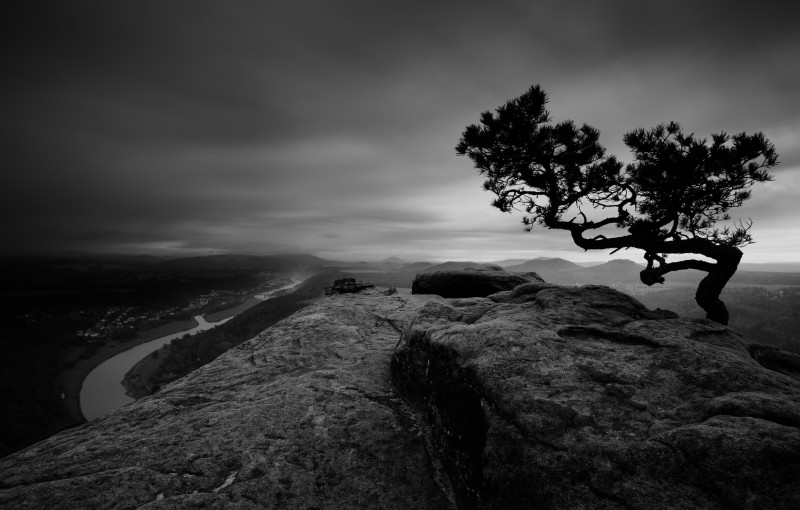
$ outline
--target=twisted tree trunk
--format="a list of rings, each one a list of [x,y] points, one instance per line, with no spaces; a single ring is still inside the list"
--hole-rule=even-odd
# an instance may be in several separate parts
[[[695,297],[696,302],[706,313],[706,318],[724,325],[729,323],[729,315],[726,305],[718,298],[725,286],[736,271],[743,254],[738,247],[717,244],[707,239],[698,238],[663,241],[653,237],[652,232],[636,233],[630,235],[613,238],[598,237],[591,239],[584,238],[583,234],[586,230],[596,228],[599,224],[576,224],[569,222],[554,221],[546,223],[548,227],[569,230],[576,245],[587,250],[592,249],[609,249],[636,248],[644,251],[649,266],[640,273],[642,283],[651,286],[657,283],[664,283],[664,275],[674,271],[693,269],[703,271],[708,273],[698,286]],[[716,263],[693,259],[667,263],[660,254],[698,254],[713,259]]]
[[[717,258],[717,262],[698,286],[695,297],[697,303],[706,313],[706,318],[724,325],[729,323],[729,313],[725,304],[718,298],[727,283],[736,271],[743,253],[737,248],[731,248],[725,251],[725,256]]]
[[[664,283],[663,275],[670,272],[687,269],[693,269],[707,272],[707,276],[702,279],[698,286],[695,296],[696,303],[706,312],[706,318],[724,325],[729,323],[729,315],[726,305],[719,299],[720,295],[727,283],[736,271],[743,252],[737,248],[733,247],[715,246],[713,250],[707,251],[704,255],[714,258],[716,263],[694,260],[686,260],[673,263],[663,263],[659,266],[653,268],[653,260],[661,257],[655,257],[647,253],[648,267],[640,273],[640,279],[644,284],[651,286],[656,283]]]

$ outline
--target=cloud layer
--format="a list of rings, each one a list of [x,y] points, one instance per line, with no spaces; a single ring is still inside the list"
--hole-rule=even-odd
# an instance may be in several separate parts
[[[782,160],[775,183],[757,190],[741,214],[755,219],[753,234],[760,243],[747,249],[746,260],[798,260],[800,232],[794,201],[800,190],[800,107],[795,96],[800,87],[800,38],[789,13],[772,0],[734,8],[724,2],[531,2],[501,2],[473,6],[458,2],[189,2],[23,2],[2,21],[7,67],[2,104],[4,199],[0,208],[8,250],[78,249],[174,253],[306,251],[332,257],[375,258],[398,253],[410,258],[497,258],[578,253],[561,233],[538,231],[525,236],[516,217],[492,210],[469,160],[456,158],[453,148],[466,124],[539,82],[550,95],[554,119],[572,118],[598,127],[610,152],[627,158],[620,139],[626,131],[674,119],[694,133],[764,131],[775,143]]]

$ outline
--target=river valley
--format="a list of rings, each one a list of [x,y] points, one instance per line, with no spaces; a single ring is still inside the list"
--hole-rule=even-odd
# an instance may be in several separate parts
[[[122,382],[126,374],[142,359],[168,344],[174,339],[204,331],[225,323],[244,309],[238,307],[228,312],[235,314],[216,321],[207,321],[201,314],[194,317],[196,323],[194,327],[165,335],[132,347],[109,358],[98,365],[86,376],[81,386],[79,398],[81,414],[90,421],[101,417],[135,400],[134,398],[126,394],[126,389]],[[300,284],[303,280],[293,277],[291,284],[254,296],[257,301],[267,300]],[[212,314],[216,317],[229,315],[223,312]]]
[[[206,330],[226,322],[230,318],[217,322],[207,322],[201,315],[193,317],[198,324],[193,328],[164,336],[136,346],[118,354],[108,359],[93,369],[84,380],[80,392],[80,406],[83,414],[87,420],[94,420],[135,400],[124,393],[125,389],[121,382],[123,377],[136,363],[149,354],[159,349],[174,339]]]

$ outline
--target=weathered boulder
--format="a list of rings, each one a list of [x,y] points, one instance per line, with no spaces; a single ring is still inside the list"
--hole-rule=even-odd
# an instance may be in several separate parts
[[[0,461],[0,508],[29,509],[139,508],[144,509],[204,508],[277,509],[450,508],[450,502],[434,474],[415,414],[395,395],[390,384],[389,361],[402,327],[430,297],[383,295],[376,290],[331,297],[301,311],[148,398],[137,401],[105,417],[59,434]]]
[[[374,283],[359,280],[352,278],[336,279],[331,286],[325,288],[325,292],[326,296],[329,296],[337,294],[351,294],[375,287]]]
[[[426,415],[433,449],[447,474],[460,508],[487,509],[673,509],[796,509],[800,501],[800,394],[796,358],[768,349],[748,347],[731,329],[705,320],[680,319],[668,312],[649,311],[632,298],[605,287],[564,288],[533,283],[491,297],[429,302],[402,335],[402,344],[393,357],[392,372],[397,389]]]
[[[475,268],[453,271],[449,270],[419,273],[414,280],[412,286],[412,294],[434,294],[448,298],[484,297],[499,292],[508,291],[522,284],[532,282],[544,283],[542,279],[534,273],[509,273],[496,266],[491,269]]]

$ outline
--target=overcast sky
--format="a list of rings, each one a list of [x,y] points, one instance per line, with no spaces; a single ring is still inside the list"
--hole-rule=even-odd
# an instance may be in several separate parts
[[[377,1],[28,1],[5,4],[2,26],[2,197],[0,212],[4,251],[67,250],[170,254],[304,252],[335,259],[375,259],[393,255],[407,260],[448,259],[486,260],[559,255],[574,260],[602,260],[606,253],[578,251],[563,231],[522,231],[520,214],[506,215],[489,206],[492,198],[468,159],[456,157],[454,148],[465,126],[537,82],[548,92],[553,120],[571,119],[597,127],[610,154],[629,160],[621,138],[628,130],[674,120],[696,135],[763,131],[781,154],[775,181],[754,190],[753,198],[733,215],[753,218],[756,244],[745,248],[745,262],[800,261],[800,32],[791,2],[669,1],[497,1],[493,2]],[[640,252],[620,254],[638,260]]]

